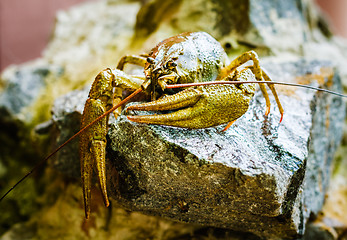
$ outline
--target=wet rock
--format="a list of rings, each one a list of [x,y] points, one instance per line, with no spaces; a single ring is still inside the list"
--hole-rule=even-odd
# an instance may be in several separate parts
[[[109,174],[114,177],[109,180],[110,190],[115,198],[126,208],[179,221],[251,232],[263,237],[295,238],[304,234],[306,222],[310,214],[315,214],[321,209],[329,179],[333,154],[340,140],[344,116],[344,105],[341,98],[305,89],[290,90],[278,87],[281,101],[286,112],[282,124],[279,123],[280,116],[274,102],[269,117],[263,117],[265,102],[261,93],[257,93],[247,113],[235,122],[228,131],[222,132],[223,126],[198,130],[191,130],[160,126],[130,123],[123,114],[111,127],[109,134],[110,141],[109,145],[110,165],[115,167],[120,177],[113,171]],[[339,88],[340,79],[326,63],[301,61],[296,63],[272,64],[272,78],[290,81],[299,81],[321,86]],[[118,181],[120,185],[112,185]]]

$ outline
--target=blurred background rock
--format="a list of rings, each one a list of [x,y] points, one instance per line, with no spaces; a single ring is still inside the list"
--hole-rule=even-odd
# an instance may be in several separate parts
[[[55,17],[57,11],[66,9],[81,2],[99,1],[97,0],[33,0],[29,1],[15,0],[0,0],[0,71],[12,64],[19,64],[39,57],[46,46],[49,40],[54,27]],[[347,39],[347,1],[343,0],[315,0],[317,4],[322,10],[331,24],[332,30],[335,34]]]

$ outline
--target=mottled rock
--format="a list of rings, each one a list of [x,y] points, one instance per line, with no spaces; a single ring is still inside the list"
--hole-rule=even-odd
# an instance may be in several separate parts
[[[133,30],[136,20],[136,15],[140,7],[140,3],[135,1],[119,1],[117,2],[106,1],[97,1],[81,4],[66,11],[59,11],[56,17],[56,24],[52,39],[43,54],[46,60],[62,66],[64,66],[68,80],[80,85],[89,83],[92,78],[105,67],[111,67],[117,64],[116,60],[123,56],[124,52],[128,53],[130,40],[133,35]]]
[[[333,155],[341,137],[345,106],[341,98],[329,94],[301,88],[296,88],[277,85],[278,90],[285,112],[283,123],[279,123],[280,115],[273,100],[269,117],[264,117],[265,100],[260,92],[256,94],[247,113],[235,122],[229,130],[222,132],[223,126],[198,130],[192,130],[169,127],[130,123],[123,114],[116,122],[111,124],[109,135],[108,154],[109,158],[108,181],[109,192],[125,208],[184,222],[251,232],[263,237],[272,237],[293,238],[303,235],[308,218],[321,210],[329,180]],[[302,61],[277,64],[265,61],[264,65],[274,80],[297,82],[337,90],[341,88],[339,77],[328,63],[315,61],[310,62]],[[61,132],[59,143],[63,142],[72,135],[71,128],[77,133],[80,113],[88,90],[73,92],[57,100],[53,109],[53,118]],[[54,165],[67,174],[79,176],[78,161],[71,161],[78,158],[78,147],[76,142],[61,152]]]
[[[225,1],[221,0],[211,1],[198,0],[192,1],[178,0],[169,0],[164,3],[159,0],[147,1],[139,11],[135,28],[136,41],[143,39],[148,42],[159,41],[166,37],[179,33],[189,31],[196,31],[202,29],[210,34],[220,41],[227,51],[236,53],[250,47],[271,50],[275,54],[280,54],[284,51],[300,54],[302,46],[317,36],[321,37],[323,33],[328,35],[328,29],[324,27],[323,20],[316,12],[312,6],[312,2],[299,0],[291,1],[279,0],[281,1],[266,0],[262,1],[252,0],[242,1],[244,0]]]
[[[98,1],[84,4],[65,11],[59,11],[56,17],[56,24],[51,41],[43,53],[43,57],[21,65],[8,67],[1,75],[0,86],[0,120],[5,118],[9,121],[19,120],[30,125],[35,125],[42,121],[48,120],[50,108],[55,98],[77,88],[82,88],[84,84],[88,83],[106,66],[116,66],[115,58],[119,58],[123,55],[123,51],[127,48],[133,33],[133,29],[136,19],[136,14],[140,6],[139,2],[122,2],[117,4],[110,1]],[[41,114],[45,116],[36,117]]]
[[[80,126],[81,114],[83,112],[84,104],[87,99],[90,85],[82,90],[78,90],[70,92],[62,97],[56,99],[52,108],[52,122],[55,127],[58,134],[55,140],[55,146],[58,147],[59,146],[80,130]],[[56,156],[52,162],[52,165],[58,170],[64,172],[67,176],[76,177],[80,177],[80,169],[78,145],[78,139],[76,139],[70,144],[69,144],[59,151]]]
[[[273,107],[269,117],[263,117],[265,104],[261,93],[256,94],[248,112],[243,116],[226,132],[222,132],[223,126],[198,130],[130,123],[123,114],[111,128],[109,134],[111,148],[109,152],[112,163],[119,173],[119,186],[112,186],[113,196],[126,208],[185,222],[252,232],[263,237],[272,237],[293,238],[303,234],[309,214],[314,214],[321,209],[330,175],[332,157],[341,137],[341,129],[344,117],[344,104],[341,98],[305,89],[280,90],[280,98],[286,112],[283,122],[279,124],[280,117],[277,108]],[[272,64],[273,78],[289,81],[305,81],[314,85],[339,88],[340,81],[338,76],[333,74],[333,69],[325,63],[300,61],[296,63]],[[117,175],[113,173],[114,178],[109,180],[109,186],[116,181]]]
[[[303,240],[317,239],[320,240],[331,240],[346,239],[346,234],[347,226],[341,222],[337,221],[339,220],[328,218],[330,217],[326,217],[322,213],[316,220],[311,222],[307,225],[307,229],[304,236]]]
[[[3,85],[3,88],[0,94],[0,120],[5,121],[12,121],[19,120],[27,124],[31,122],[36,113],[37,112],[31,112],[30,106],[31,108],[41,96],[47,84],[47,78],[51,75],[57,78],[63,73],[63,69],[53,65],[44,62],[44,61],[39,60],[19,67],[17,66],[13,66],[7,69],[1,76],[1,81]]]

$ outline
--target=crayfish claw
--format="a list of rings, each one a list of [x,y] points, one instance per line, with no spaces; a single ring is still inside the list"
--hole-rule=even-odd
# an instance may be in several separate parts
[[[98,177],[102,195],[105,206],[107,207],[109,206],[109,202],[107,194],[106,181],[106,170],[105,172],[106,166],[106,162],[105,158],[106,152],[106,143],[103,141],[95,141],[94,139],[94,144],[92,144],[92,152],[95,159],[97,159],[95,162]]]
[[[216,126],[225,123],[232,122],[241,116],[248,110],[249,102],[253,95],[253,93],[244,94],[240,89],[238,92],[233,91],[236,87],[232,85],[212,85],[210,86],[201,86],[195,89],[187,89],[163,99],[143,104],[135,105],[128,107],[129,110],[140,110],[144,111],[155,110],[177,110],[169,113],[152,115],[131,115],[127,116],[128,120],[140,123],[164,125],[192,129],[198,129]],[[152,105],[156,106],[160,101],[164,101],[169,104],[171,104],[171,108],[159,109],[154,108]],[[239,104],[239,108],[233,108],[233,106]],[[180,104],[184,98],[185,105]],[[190,101],[185,101],[185,97]],[[191,94],[191,97],[186,96]]]
[[[83,192],[85,211],[85,215],[86,219],[89,219],[90,213],[91,192],[92,178],[92,167],[89,161],[84,161],[82,164],[82,176],[83,188]]]

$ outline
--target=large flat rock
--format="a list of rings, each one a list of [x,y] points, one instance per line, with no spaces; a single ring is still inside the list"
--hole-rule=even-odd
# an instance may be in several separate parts
[[[340,97],[312,90],[276,85],[280,99],[285,111],[284,120],[279,124],[280,116],[274,100],[271,95],[272,108],[269,116],[265,117],[265,101],[260,91],[256,93],[246,114],[237,120],[227,131],[223,132],[224,125],[205,129],[193,130],[162,126],[139,124],[128,121],[125,115],[121,115],[116,121],[111,118],[108,139],[108,194],[127,209],[179,221],[206,226],[220,227],[245,232],[251,232],[261,237],[296,238],[304,234],[306,223],[309,217],[317,215],[323,204],[330,177],[332,158],[341,138],[345,109],[344,101]],[[327,62],[307,61],[276,63],[265,61],[265,65],[273,80],[302,83],[338,91],[341,87],[339,76]],[[61,135],[56,139],[60,144],[78,130],[79,114],[82,110],[88,88],[80,92],[73,92],[57,100],[53,109],[53,120]],[[78,159],[78,142],[76,141],[60,152],[54,163],[62,172],[75,176],[79,176],[79,162],[71,159]]]
[[[126,208],[185,222],[252,232],[263,237],[275,237],[294,238],[304,234],[305,224],[310,214],[316,214],[321,209],[329,179],[333,154],[340,140],[345,108],[341,98],[327,94],[301,88],[276,87],[279,91],[285,114],[283,122],[279,123],[280,115],[274,101],[269,117],[264,117],[265,102],[260,92],[256,94],[247,113],[235,122],[229,130],[222,132],[223,126],[198,130],[192,130],[161,126],[131,123],[123,115],[111,126],[109,134],[110,142],[109,154],[111,169],[109,175],[109,191]],[[335,75],[332,67],[325,63],[300,61],[295,63],[271,64],[271,74],[274,80],[291,81],[338,89],[340,85],[339,77]],[[114,168],[119,172],[119,178],[115,172]]]

